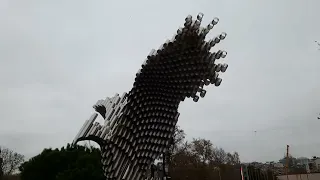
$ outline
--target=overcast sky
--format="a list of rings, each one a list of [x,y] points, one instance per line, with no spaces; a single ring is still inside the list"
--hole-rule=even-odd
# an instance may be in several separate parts
[[[223,75],[223,81],[219,89],[211,85],[205,98],[196,103],[189,99],[182,103],[179,110],[181,114],[178,124],[186,131],[188,140],[194,137],[201,137],[212,140],[214,144],[228,151],[238,151],[242,161],[260,161],[277,160],[284,155],[287,143],[291,146],[290,153],[295,156],[305,156],[320,155],[319,127],[320,121],[316,118],[320,110],[320,52],[314,40],[320,40],[319,8],[320,0],[163,0],[159,1],[149,0],[122,1],[48,0],[0,0],[0,144],[30,157],[49,147],[60,147],[72,141],[85,120],[89,118],[93,111],[92,106],[99,99],[129,91],[132,86],[135,74],[152,48],[156,49],[176,32],[179,26],[183,25],[185,17],[189,14],[196,16],[199,11],[204,13],[204,26],[215,17],[221,18],[219,24],[207,37],[212,37],[225,30],[228,34],[227,39],[216,47],[228,51],[227,61],[230,69]]]

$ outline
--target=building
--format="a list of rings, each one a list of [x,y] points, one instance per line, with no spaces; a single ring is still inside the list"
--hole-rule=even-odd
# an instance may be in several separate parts
[[[310,160],[309,158],[304,157],[300,157],[296,159],[296,164],[298,165],[305,166],[309,164]]]
[[[319,172],[320,168],[320,158],[318,156],[318,158],[314,160],[314,162]]]
[[[314,169],[315,170],[319,172],[320,170],[320,157],[313,157],[311,160],[311,164],[313,165]]]
[[[278,168],[284,168],[284,165],[283,164],[278,162],[279,163],[275,163],[274,162],[273,167]]]

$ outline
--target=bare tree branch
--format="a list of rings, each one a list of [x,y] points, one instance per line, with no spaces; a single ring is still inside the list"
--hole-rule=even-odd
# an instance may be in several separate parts
[[[0,167],[4,175],[9,175],[14,173],[24,161],[24,156],[15,152],[12,150],[4,147],[0,147],[0,159],[2,159],[1,167]]]

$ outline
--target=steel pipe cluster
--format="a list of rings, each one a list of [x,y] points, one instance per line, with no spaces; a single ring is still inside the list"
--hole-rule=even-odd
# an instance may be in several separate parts
[[[105,141],[109,139],[112,134],[113,131],[116,126],[117,121],[123,113],[123,109],[127,103],[126,99],[127,97],[127,93],[124,93],[120,98],[119,94],[117,94],[112,98],[107,98],[104,100],[98,100],[96,104],[93,107],[95,110],[97,112],[104,118],[105,122],[103,126],[99,125],[101,124],[95,121],[98,115],[97,113],[93,113],[89,120],[86,120],[82,127],[76,136],[73,142],[74,144],[82,140],[92,140],[96,142],[100,145],[104,145]]]
[[[102,162],[106,178],[112,180],[128,179],[129,180],[140,180],[145,178],[146,171],[154,161],[156,159],[167,150],[170,140],[173,136],[175,127],[179,117],[178,106],[186,97],[191,98],[196,102],[207,94],[204,86],[211,84],[219,86],[222,80],[219,76],[219,72],[225,72],[229,65],[222,63],[217,63],[218,59],[226,57],[227,53],[221,50],[214,52],[210,52],[211,48],[227,37],[225,32],[206,42],[205,38],[209,31],[218,23],[219,19],[215,18],[205,27],[200,27],[204,15],[200,12],[194,20],[190,15],[186,17],[184,27],[178,29],[176,34],[171,40],[167,40],[158,50],[151,50],[141,68],[136,75],[135,81],[130,92],[120,97],[117,93],[115,97],[104,100],[99,100],[94,107],[97,113],[93,114],[91,118],[87,120],[76,137],[74,143],[83,140],[93,140],[100,144],[102,153]],[[105,119],[105,123],[102,127],[99,123],[94,122],[98,114],[98,113]]]

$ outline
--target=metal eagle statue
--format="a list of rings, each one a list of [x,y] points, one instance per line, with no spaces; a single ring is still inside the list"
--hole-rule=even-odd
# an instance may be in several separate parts
[[[192,98],[195,103],[201,98],[205,97],[206,93],[205,86],[212,84],[219,86],[222,81],[219,73],[227,71],[228,64],[218,62],[220,58],[225,58],[227,53],[221,50],[213,51],[210,50],[226,38],[226,33],[222,33],[206,42],[205,38],[209,31],[217,25],[219,18],[214,18],[206,27],[201,27],[201,23],[204,15],[200,13],[194,18],[189,14],[185,19],[184,26],[178,29],[176,34],[157,49],[152,49],[142,65],[140,70],[136,73],[136,77],[131,90],[121,96],[117,94],[113,97],[98,101],[93,107],[97,113],[94,113],[83,125],[79,132],[74,139],[73,144],[83,140],[91,140],[97,142],[101,147],[103,170],[107,180],[130,180],[153,179],[146,177],[147,168],[148,170],[156,159],[166,152],[170,145],[179,116],[178,108],[180,103],[187,98]],[[105,122],[103,125],[95,121],[99,113],[104,118]]]

